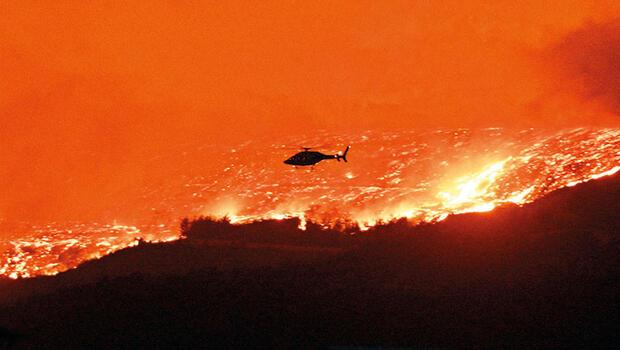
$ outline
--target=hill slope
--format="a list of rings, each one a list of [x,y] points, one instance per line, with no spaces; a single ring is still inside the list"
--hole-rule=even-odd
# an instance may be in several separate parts
[[[351,236],[311,226],[306,233],[298,230],[294,221],[268,222],[237,226],[205,220],[186,227],[187,239],[176,243],[137,246],[58,276],[11,283],[1,288],[6,302],[0,312],[0,323],[25,336],[16,342],[16,347],[149,347],[272,348],[350,346],[448,347],[452,348],[493,347],[546,348],[569,347],[618,347],[620,271],[620,202],[620,175],[557,191],[527,207],[507,207],[483,214],[456,215],[436,224],[412,227],[400,221]]]

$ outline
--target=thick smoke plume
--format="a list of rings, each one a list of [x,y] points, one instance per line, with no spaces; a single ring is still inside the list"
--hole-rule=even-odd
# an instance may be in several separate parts
[[[0,28],[0,220],[57,220],[118,217],[111,209],[140,198],[132,191],[186,173],[177,162],[148,167],[146,162],[166,154],[184,154],[187,142],[203,145],[238,144],[264,136],[276,142],[296,133],[316,134],[317,130],[410,130],[416,128],[588,126],[599,114],[570,113],[576,100],[565,86],[583,86],[582,97],[594,97],[619,111],[617,54],[618,25],[583,26],[585,22],[606,23],[620,14],[618,1],[465,1],[455,0],[437,2],[361,1],[319,2],[136,2],[117,6],[106,1],[72,2],[15,1],[3,3]],[[549,61],[568,77],[559,83],[553,75],[550,88],[544,86],[548,72],[534,72],[530,55],[562,40]],[[551,109],[549,103],[560,88],[568,93]],[[209,164],[201,164],[201,172],[209,173]]]
[[[563,90],[569,89],[585,100],[599,103],[615,115],[620,116],[620,18],[600,24],[589,24],[568,35],[558,43],[550,48],[549,52],[553,63],[556,64],[562,78]]]

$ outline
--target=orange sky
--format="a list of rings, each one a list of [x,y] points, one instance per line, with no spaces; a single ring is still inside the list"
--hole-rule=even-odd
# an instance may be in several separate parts
[[[428,127],[617,125],[618,100],[603,80],[614,66],[608,55],[614,55],[620,32],[604,26],[620,17],[620,3],[610,1],[516,1],[286,1],[278,2],[264,1],[137,1],[128,3],[101,1],[6,1],[0,4],[0,186],[0,218],[25,216],[24,211],[40,212],[41,217],[51,217],[51,205],[73,211],[76,205],[97,196],[107,188],[120,188],[142,178],[149,170],[140,168],[140,160],[187,139],[202,139],[206,143],[233,143],[260,135],[277,139],[288,132],[307,132],[313,128],[384,129]],[[594,74],[589,59],[589,49],[595,50]]]

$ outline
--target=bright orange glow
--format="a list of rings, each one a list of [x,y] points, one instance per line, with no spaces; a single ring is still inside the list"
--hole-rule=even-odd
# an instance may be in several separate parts
[[[440,220],[452,213],[490,210],[504,203],[527,203],[554,189],[583,181],[615,169],[620,107],[618,57],[620,38],[620,2],[614,0],[502,1],[207,1],[134,1],[127,3],[23,0],[0,4],[0,245],[3,261],[0,274],[13,277],[55,273],[131,244],[138,235],[148,240],[173,238],[180,217],[205,214],[230,217],[234,222],[296,216],[328,223],[346,219],[366,228],[391,218],[406,217],[414,222]],[[282,167],[281,160],[291,154],[280,146],[335,146],[330,151],[340,151],[348,142],[353,144],[350,163],[322,164],[309,174]],[[576,148],[565,149],[559,135],[565,135]],[[464,141],[469,132],[486,130]],[[579,127],[581,131],[557,133]],[[115,219],[127,228],[115,227]]]
[[[289,151],[271,143],[250,142],[233,149],[223,149],[218,157],[221,171],[203,175],[199,169],[184,172],[177,178],[144,188],[144,192],[149,194],[141,208],[134,208],[132,225],[58,222],[42,226],[23,226],[17,239],[9,240],[0,274],[14,278],[56,273],[74,267],[83,261],[100,257],[122,248],[137,244],[139,238],[148,241],[162,241],[177,239],[178,219],[183,216],[202,215],[226,216],[235,224],[267,219],[302,218],[300,228],[304,230],[307,219],[328,226],[357,224],[363,231],[378,223],[405,217],[413,223],[440,221],[452,214],[489,211],[508,202],[521,205],[532,201],[556,189],[613,174],[620,170],[620,129],[579,129],[556,132],[531,130],[513,131],[498,129],[471,130],[460,129],[417,132],[387,133],[368,132],[362,135],[337,135],[323,134],[303,139],[303,143],[314,144],[320,140],[338,141],[344,138],[354,142],[349,163],[326,161],[311,169],[295,169],[281,163]],[[187,148],[187,158],[196,161],[203,161],[199,148]],[[159,157],[155,162],[171,162]]]

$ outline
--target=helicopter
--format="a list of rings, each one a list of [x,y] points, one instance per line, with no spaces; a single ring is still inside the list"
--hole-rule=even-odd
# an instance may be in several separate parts
[[[317,163],[323,160],[330,159],[335,159],[339,162],[341,158],[345,162],[347,162],[347,154],[350,148],[349,144],[344,151],[342,155],[338,154],[331,155],[322,153],[317,151],[309,151],[313,148],[309,147],[301,147],[304,151],[299,152],[291,157],[284,161],[285,164],[296,166],[307,166],[311,165],[313,166]]]

